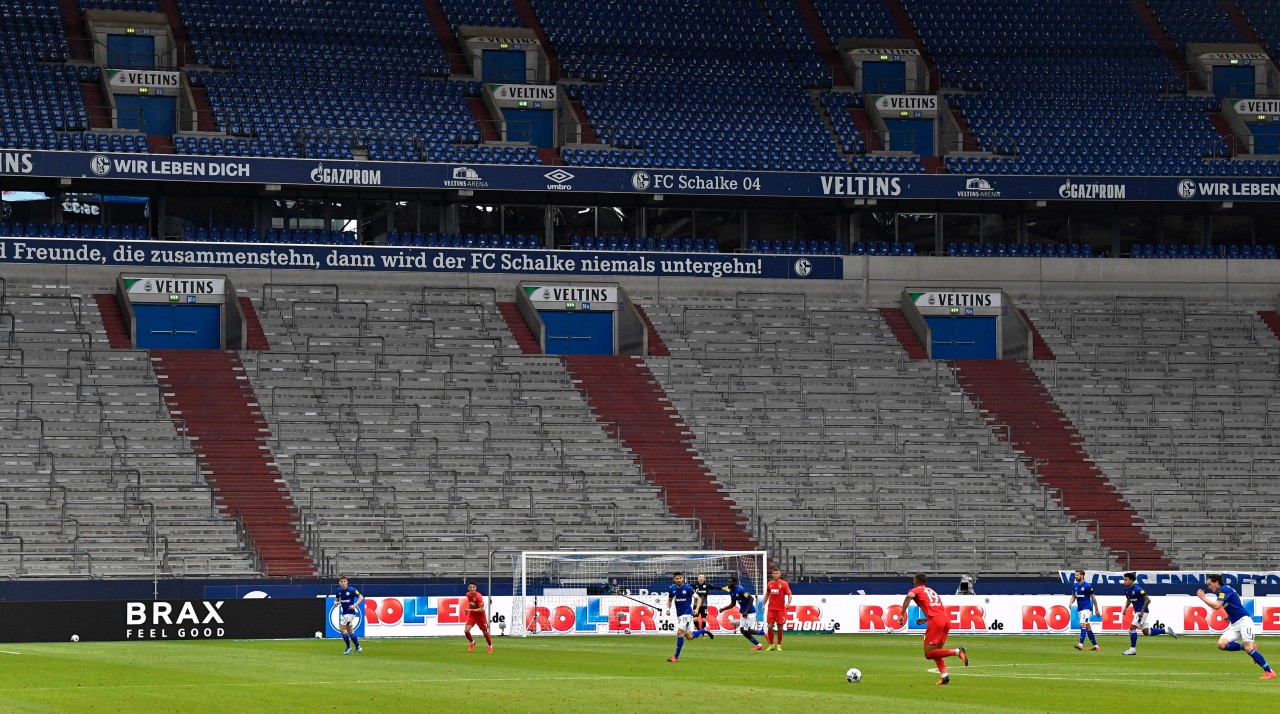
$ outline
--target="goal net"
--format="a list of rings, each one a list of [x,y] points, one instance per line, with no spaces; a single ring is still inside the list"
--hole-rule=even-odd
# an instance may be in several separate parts
[[[758,597],[766,576],[767,553],[760,551],[600,552],[552,552],[523,552],[513,557],[515,570],[511,635],[527,636],[533,634],[621,634],[674,631],[675,617],[663,615],[674,574],[681,571],[686,581],[696,587],[700,573],[710,585],[707,616],[714,619],[713,629],[728,629],[737,610],[730,610],[729,594],[719,590],[734,576],[745,589]]]

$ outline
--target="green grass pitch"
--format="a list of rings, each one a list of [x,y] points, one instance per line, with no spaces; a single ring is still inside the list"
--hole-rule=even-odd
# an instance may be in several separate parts
[[[973,665],[967,668],[951,658],[952,684],[938,687],[916,636],[788,635],[783,652],[753,652],[739,635],[687,643],[678,664],[664,661],[673,653],[674,638],[653,636],[495,638],[495,654],[467,653],[464,639],[366,639],[362,656],[341,656],[342,644],[333,640],[0,644],[0,711],[8,713],[87,712],[536,712],[563,711],[657,712],[687,709],[734,712],[761,708],[806,713],[835,711],[1020,712],[1099,712],[1135,706],[1144,711],[1208,711],[1245,705],[1251,711],[1280,711],[1280,681],[1258,681],[1259,669],[1244,653],[1218,652],[1211,637],[1141,638],[1138,657],[1121,657],[1128,637],[1101,637],[1102,652],[1076,652],[1073,637],[955,636],[949,644],[968,647]],[[1280,639],[1262,638],[1258,647],[1280,665]],[[852,666],[864,671],[862,683],[847,684],[843,673]]]

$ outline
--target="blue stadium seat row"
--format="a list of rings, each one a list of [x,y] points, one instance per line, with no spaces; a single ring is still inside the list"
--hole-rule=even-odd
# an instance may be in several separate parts
[[[543,240],[532,234],[500,234],[486,233],[474,234],[422,232],[415,233],[391,231],[387,236],[387,244],[391,246],[410,247],[494,248],[523,250],[544,248]]]
[[[1277,259],[1277,248],[1273,245],[1239,245],[1235,244],[1212,246],[1188,245],[1171,245],[1139,244],[1135,243],[1129,247],[1129,256],[1134,258],[1161,259]]]
[[[864,255],[875,256],[913,256],[918,255],[915,245],[911,243],[879,241],[855,241],[851,247],[850,254],[860,256]]]
[[[148,227],[132,225],[114,225],[62,223],[56,224],[25,222],[0,222],[0,235],[20,237],[61,238],[89,238],[131,240],[144,240],[149,238]]]
[[[330,245],[355,245],[359,242],[355,233],[328,230],[310,229],[269,229],[264,236],[257,229],[235,228],[224,228],[184,227],[183,240],[202,242],[295,244]]]
[[[1096,258],[1091,245],[1081,244],[1007,243],[1003,242],[987,243],[977,243],[962,242],[947,244],[946,255],[954,257],[1024,257],[1047,258]]]
[[[786,241],[778,239],[768,240],[749,239],[747,243],[747,253],[816,255],[844,255],[844,247],[839,241],[819,240],[802,240]]]
[[[602,236],[587,236],[572,236],[570,247],[576,250],[629,251],[684,252],[711,253],[719,252],[719,248],[715,241],[709,238],[675,237],[656,238],[652,237]]]

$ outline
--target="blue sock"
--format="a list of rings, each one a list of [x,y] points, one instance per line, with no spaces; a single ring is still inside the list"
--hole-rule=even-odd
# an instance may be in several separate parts
[[[1087,631],[1089,639],[1092,645],[1096,646],[1097,644],[1096,638],[1093,631],[1090,629]]]
[[[760,644],[756,638],[748,631],[744,629],[742,633],[753,645],[758,646]]]
[[[1240,651],[1244,649],[1241,644],[1237,642],[1232,642],[1228,643],[1224,649],[1226,651]]]
[[[1165,634],[1166,632],[1165,628],[1150,628],[1149,633],[1150,636],[1154,636],[1161,635]]]
[[[677,644],[675,654],[675,658],[678,659],[685,640],[685,637],[677,637]]]
[[[1139,635],[1138,631],[1131,631],[1130,634],[1131,643],[1131,647],[1135,648],[1138,640],[1138,635]]]
[[[352,635],[351,639],[355,647],[359,648],[360,647],[358,639],[356,636]]]
[[[350,638],[347,634],[343,634],[343,639],[344,643],[347,647],[351,647]]]
[[[695,630],[691,635],[690,639],[697,639],[705,634],[705,630]]]
[[[1084,643],[1086,636],[1086,631],[1084,628],[1080,628],[1079,641],[1081,645]]]
[[[1255,662],[1266,671],[1271,671],[1271,669],[1262,655],[1256,648],[1250,655]]]

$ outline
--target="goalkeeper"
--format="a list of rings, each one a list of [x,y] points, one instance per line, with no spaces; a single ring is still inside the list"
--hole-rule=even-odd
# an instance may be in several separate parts
[[[728,585],[721,589],[729,593],[731,600],[731,607],[736,606],[739,611],[739,632],[754,645],[752,651],[760,651],[764,648],[754,636],[758,631],[754,596],[741,585],[736,577],[731,576],[728,581]]]

